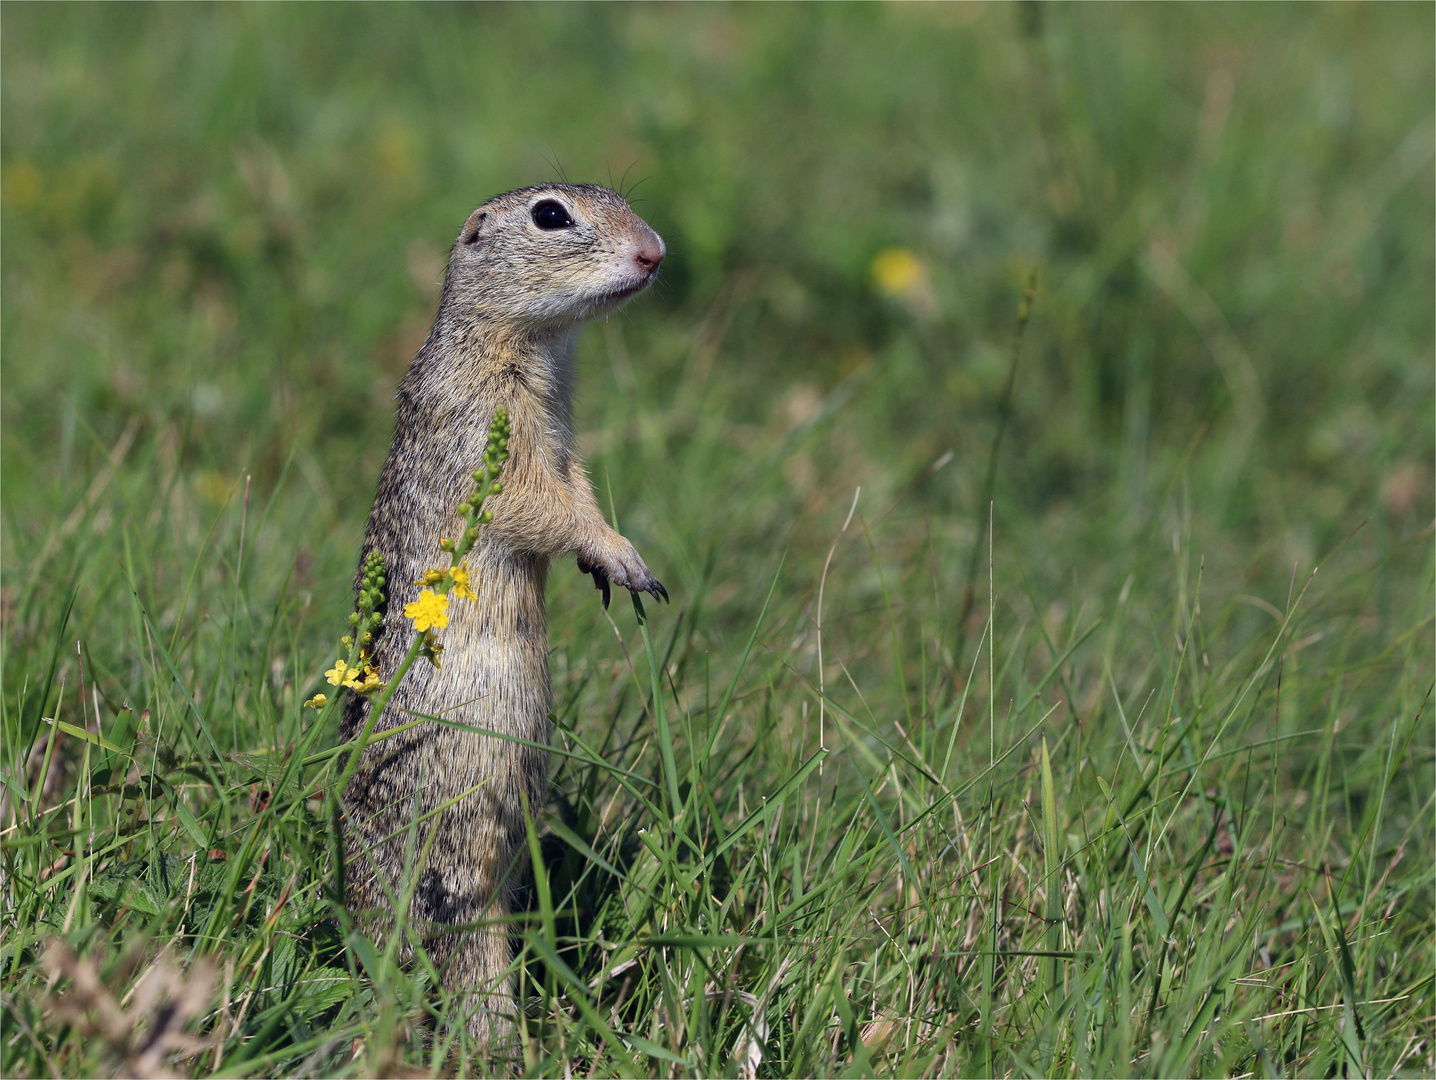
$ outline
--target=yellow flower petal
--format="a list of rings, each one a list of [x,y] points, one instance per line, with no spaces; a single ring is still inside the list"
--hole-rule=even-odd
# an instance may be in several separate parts
[[[432,627],[443,628],[447,627],[447,609],[448,599],[446,595],[434,593],[431,589],[425,588],[421,592],[417,600],[406,605],[404,609],[404,615],[412,620],[417,631],[423,632]]]
[[[359,693],[369,693],[383,685],[376,670],[371,666],[365,665],[363,669],[357,668],[350,669],[350,676],[344,681],[345,686]]]
[[[324,707],[327,703],[328,699],[325,694],[320,693],[304,702],[304,706],[309,708],[320,709]]]
[[[454,583],[450,594],[462,599],[477,600],[477,595],[471,587],[468,571],[463,565],[452,567],[451,574]]]

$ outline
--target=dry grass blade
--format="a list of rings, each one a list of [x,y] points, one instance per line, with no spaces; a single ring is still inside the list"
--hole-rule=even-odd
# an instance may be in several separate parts
[[[213,1006],[217,968],[207,959],[196,960],[187,971],[180,968],[166,951],[151,961],[122,1003],[103,979],[94,960],[76,955],[62,940],[54,939],[46,947],[43,962],[50,975],[52,990],[45,1007],[50,1021],[72,1025],[84,1035],[102,1038],[120,1065],[117,1074],[138,1077],[169,1077],[180,1075],[169,1070],[171,1058],[194,1058],[213,1045],[211,1040],[185,1034],[186,1026]]]

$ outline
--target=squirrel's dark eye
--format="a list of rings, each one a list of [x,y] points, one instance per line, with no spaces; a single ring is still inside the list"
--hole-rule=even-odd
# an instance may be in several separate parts
[[[548,231],[572,227],[574,223],[564,206],[556,200],[542,200],[533,207],[531,214],[534,224],[541,229]]]

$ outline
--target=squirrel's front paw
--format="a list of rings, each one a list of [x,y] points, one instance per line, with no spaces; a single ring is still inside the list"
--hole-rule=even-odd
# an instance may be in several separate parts
[[[583,551],[578,554],[577,564],[580,572],[592,575],[596,589],[601,590],[603,607],[607,608],[610,598],[610,585],[618,585],[636,593],[642,591],[666,602],[669,598],[665,588],[654,576],[630,542],[620,537],[618,543],[603,551]]]

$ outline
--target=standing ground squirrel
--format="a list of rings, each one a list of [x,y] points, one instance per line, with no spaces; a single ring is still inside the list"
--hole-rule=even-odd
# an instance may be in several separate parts
[[[615,193],[599,186],[551,184],[498,195],[471,213],[451,250],[436,322],[398,389],[396,436],[380,477],[362,548],[384,555],[389,597],[372,655],[381,678],[390,679],[415,638],[413,626],[401,613],[427,568],[441,566],[440,537],[456,537],[464,526],[459,505],[468,497],[496,408],[506,408],[512,429],[501,491],[486,504],[493,514],[466,561],[479,601],[451,608],[440,669],[417,663],[396,691],[373,730],[381,732],[426,714],[525,740],[524,744],[430,722],[366,748],[344,793],[349,908],[379,935],[392,931],[394,901],[412,887],[409,926],[425,943],[449,990],[464,995],[470,1031],[481,1040],[504,1030],[514,1009],[509,935],[503,921],[528,863],[523,798],[536,814],[545,802],[551,700],[544,590],[551,558],[572,551],[608,601],[609,584],[668,597],[630,542],[606,523],[575,450],[571,412],[575,338],[584,320],[610,312],[652,283],[666,251],[662,239]],[[353,740],[365,728],[370,700],[355,693],[343,713],[342,735]]]

